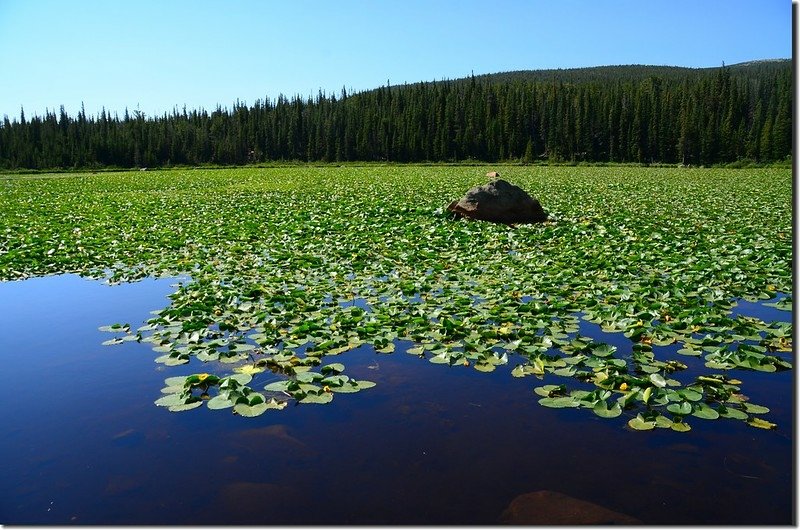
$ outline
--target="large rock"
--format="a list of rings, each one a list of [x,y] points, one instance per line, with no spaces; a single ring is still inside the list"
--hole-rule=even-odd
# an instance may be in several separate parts
[[[513,224],[542,222],[547,220],[547,214],[542,208],[538,200],[533,198],[521,188],[501,179],[496,179],[484,185],[474,187],[468,191],[462,199],[453,202],[448,206],[448,210],[462,216],[474,219],[500,223]]]
[[[541,490],[517,496],[510,504],[499,518],[499,522],[503,524],[536,525],[586,525],[643,524],[640,520],[625,514],[619,513],[590,502],[574,498],[558,492],[546,490]]]

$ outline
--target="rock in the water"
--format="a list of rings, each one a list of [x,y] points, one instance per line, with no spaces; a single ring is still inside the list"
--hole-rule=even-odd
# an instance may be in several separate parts
[[[509,224],[542,222],[548,219],[547,213],[542,208],[538,200],[533,198],[522,189],[501,179],[497,179],[481,186],[476,186],[469,190],[463,198],[458,201],[454,201],[448,206],[448,210],[462,216],[474,219]]]
[[[545,490],[541,490],[517,496],[510,504],[499,518],[499,523],[526,525],[579,525],[590,524],[599,525],[622,524],[642,524],[642,521],[630,516],[610,510],[596,504],[571,497],[561,493]]]
[[[500,176],[499,172],[494,171],[486,173],[486,176],[492,178],[499,178]]]

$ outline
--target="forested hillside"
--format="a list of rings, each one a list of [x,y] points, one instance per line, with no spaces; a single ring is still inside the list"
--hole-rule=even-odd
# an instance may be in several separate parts
[[[616,66],[563,70],[512,72],[453,80],[384,87],[355,94],[326,95],[258,100],[250,106],[237,102],[230,110],[218,108],[214,111],[177,109],[156,118],[126,111],[122,117],[103,111],[97,116],[48,113],[43,116],[5,118],[0,126],[0,169],[21,169],[124,167],[249,163],[280,160],[317,161],[457,161],[471,159],[486,161],[570,161],[711,164],[747,159],[765,162],[783,160],[792,154],[792,76],[790,60],[777,60],[707,69],[643,66]]]

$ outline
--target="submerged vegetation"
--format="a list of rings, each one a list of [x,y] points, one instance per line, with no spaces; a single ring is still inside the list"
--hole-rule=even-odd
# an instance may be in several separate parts
[[[151,342],[159,363],[169,366],[204,363],[196,374],[168,378],[157,404],[178,412],[203,405],[253,417],[288,403],[328,404],[337,394],[359,392],[375,384],[346,376],[347,351],[367,345],[384,354],[412,354],[455,369],[489,371],[506,368],[513,377],[529,377],[538,402],[547,407],[586,408],[604,419],[625,416],[629,428],[689,430],[694,420],[733,419],[769,430],[768,408],[749,402],[736,373],[791,369],[792,325],[732,314],[737,300],[767,300],[792,291],[791,170],[777,169],[731,170],[612,168],[502,168],[503,176],[538,197],[553,219],[547,223],[515,227],[451,218],[443,207],[485,178],[480,168],[403,166],[362,168],[289,168],[84,174],[54,177],[13,177],[0,180],[0,280],[15,280],[37,275],[73,272],[124,283],[148,276],[188,274],[192,280],[179,284],[170,304],[138,328],[126,323],[101,328],[115,334],[106,343]],[[623,349],[581,334],[581,320],[630,339]],[[705,374],[688,376],[684,371],[697,358],[705,364]],[[253,375],[270,370],[273,375],[267,386],[252,385]],[[779,296],[775,307],[791,311],[791,296]]]

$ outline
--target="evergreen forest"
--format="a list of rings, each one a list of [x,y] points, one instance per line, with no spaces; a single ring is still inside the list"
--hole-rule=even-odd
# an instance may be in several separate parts
[[[790,60],[769,60],[703,69],[649,66],[613,66],[565,70],[522,71],[392,86],[354,93],[326,94],[320,91],[316,97],[266,98],[247,105],[238,101],[230,108],[217,107],[214,111],[176,109],[152,118],[137,110],[121,116],[104,111],[89,117],[83,109],[74,117],[63,110],[26,117],[23,108],[18,118],[5,117],[0,125],[0,169],[82,169],[216,165],[240,165],[276,161],[337,162],[351,161],[426,162],[482,161],[569,162],[710,165],[742,161],[770,162],[790,160],[792,149],[792,69]]]

